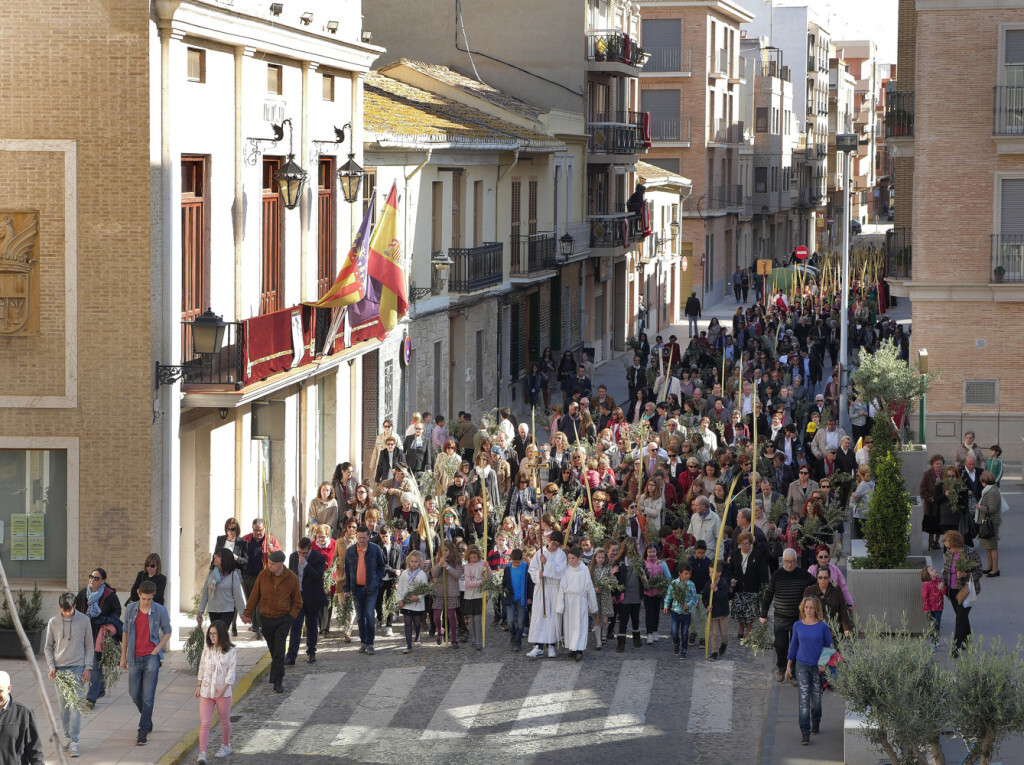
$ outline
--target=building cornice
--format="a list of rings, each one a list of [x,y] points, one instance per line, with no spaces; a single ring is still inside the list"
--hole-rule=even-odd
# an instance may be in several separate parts
[[[916,9],[917,13],[932,11],[960,11],[983,10],[1001,10],[1024,9],[1024,0],[916,0]]]

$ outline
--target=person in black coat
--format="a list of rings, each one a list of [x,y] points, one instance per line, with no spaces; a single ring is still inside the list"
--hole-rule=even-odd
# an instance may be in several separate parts
[[[393,636],[393,624],[394,612],[384,613],[386,597],[389,592],[393,591],[396,586],[403,558],[402,545],[394,541],[391,528],[385,525],[381,530],[379,545],[382,551],[385,562],[385,572],[379,589],[375,608],[377,620],[385,629],[385,637]]]
[[[75,609],[91,617],[93,640],[95,641],[101,629],[109,625],[115,629],[113,638],[120,643],[123,627],[120,617],[122,609],[121,604],[114,588],[106,584],[107,574],[103,568],[95,568],[90,573],[88,585],[80,590],[75,600]],[[100,696],[105,693],[105,686],[99,664],[101,652],[94,652],[90,684],[86,699],[86,707],[91,710]]]
[[[307,536],[299,540],[297,552],[291,553],[288,565],[289,569],[298,576],[302,598],[302,607],[292,624],[285,661],[286,665],[294,665],[299,649],[303,622],[306,626],[307,640],[307,663],[315,663],[320,614],[327,602],[324,586],[324,575],[326,568],[326,557],[315,547]]]
[[[152,581],[157,589],[153,600],[161,605],[165,605],[164,600],[166,585],[166,576],[162,574],[160,556],[156,553],[151,553],[145,558],[143,569],[138,573],[135,581],[130,591],[130,596],[125,604],[139,601],[138,590],[143,581]]]
[[[214,548],[214,554],[225,548],[231,549],[235,560],[235,569],[244,570],[248,561],[247,552],[247,544],[241,539],[239,522],[233,517],[225,521],[225,534],[218,535]],[[211,571],[213,566],[213,557],[211,554]]]
[[[0,671],[0,708],[5,708],[0,718],[0,762],[15,765],[44,765],[43,747],[36,725],[34,715],[31,709],[11,699],[12,685],[10,675],[5,671]]]
[[[754,547],[754,537],[748,530],[738,536],[738,550],[735,546],[731,553],[729,563],[729,573],[734,597],[733,606],[733,613],[739,625],[738,636],[741,640],[752,629],[752,625],[758,616],[758,596],[762,586],[768,583],[770,575],[765,553]],[[747,529],[749,527],[749,508],[743,508],[739,511],[746,514]],[[767,544],[762,531],[762,542],[766,548]]]
[[[392,472],[395,467],[401,464],[405,464],[405,458],[402,448],[398,446],[397,440],[394,436],[390,436],[386,439],[385,448],[380,451],[375,474],[374,482],[378,484],[383,481],[392,477]]]
[[[808,586],[816,583],[815,576],[797,566],[797,555],[795,550],[785,549],[782,558],[783,567],[773,573],[761,602],[760,623],[766,623],[769,609],[774,604],[774,625],[777,673],[776,678],[779,683],[783,681],[787,663],[793,624],[800,618],[799,605]]]
[[[414,433],[406,437],[403,445],[406,464],[412,471],[414,475],[433,469],[434,455],[431,439],[423,435],[423,423],[415,423],[414,428]]]

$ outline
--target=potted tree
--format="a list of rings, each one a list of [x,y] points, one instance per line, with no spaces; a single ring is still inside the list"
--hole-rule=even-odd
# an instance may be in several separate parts
[[[19,618],[33,651],[37,656],[41,652],[43,635],[46,624],[40,616],[42,605],[42,593],[36,584],[31,595],[27,597],[24,591],[18,591],[14,600]],[[0,613],[0,658],[19,658],[23,656],[22,646],[14,625],[9,603],[5,598],[2,607],[2,613]]]
[[[1001,283],[1004,281],[1005,271],[1004,267],[1000,266],[996,266],[993,271],[993,278],[996,283]]]
[[[908,418],[915,398],[934,378],[921,375],[918,369],[903,361],[895,344],[887,341],[875,354],[860,352],[860,365],[853,378],[858,390],[877,405],[869,464],[875,485],[865,523],[866,557],[851,557],[848,584],[859,618],[874,617],[895,631],[905,628],[916,634],[924,632],[928,625],[919,604],[920,570],[925,564],[925,557],[911,557],[910,540],[914,531],[911,521],[913,507],[909,487],[916,491],[927,464],[927,452],[921,447],[903,443],[903,428],[898,427],[892,413]]]

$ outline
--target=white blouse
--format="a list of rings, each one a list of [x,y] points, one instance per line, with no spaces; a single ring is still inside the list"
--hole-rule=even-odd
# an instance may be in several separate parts
[[[201,657],[198,675],[198,684],[201,697],[214,698],[221,687],[226,685],[224,696],[230,698],[235,680],[237,653],[234,648],[224,652],[214,647],[205,646]]]

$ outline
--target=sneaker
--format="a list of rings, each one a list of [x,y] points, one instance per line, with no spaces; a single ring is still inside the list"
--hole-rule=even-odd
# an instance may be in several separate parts
[[[86,710],[92,711],[95,708],[96,702],[91,700],[86,700],[85,705]]]
[[[694,633],[689,635],[689,645],[692,645],[691,646],[695,644],[697,639],[696,633]],[[702,638],[701,644],[703,647],[703,640]]]
[[[647,646],[648,645],[652,645],[653,643],[652,635],[649,632],[646,637]]]
[[[375,650],[373,645],[371,644],[366,647],[366,654],[371,656],[375,654]]]
[[[198,756],[196,761],[197,765],[206,765],[207,761],[207,757],[205,752],[200,752]]]
[[[394,633],[392,628],[388,627],[385,631],[384,636],[387,637],[393,637]]]
[[[71,742],[68,748],[68,753],[71,758],[76,758],[80,756],[78,745],[79,744],[75,742]]]
[[[682,649],[679,654],[681,659],[686,659],[687,655],[686,649]]]
[[[367,653],[367,645],[365,644],[361,644],[361,645],[358,652],[361,653]]]
[[[61,747],[64,752],[67,752],[69,749],[71,741],[67,738],[63,738],[61,742]]]
[[[287,666],[294,666],[296,662],[296,658],[288,656],[290,657],[286,657],[284,664]]]
[[[402,653],[404,654],[408,654],[412,652],[412,647],[408,647],[404,649],[403,649]]]
[[[718,659],[718,653],[716,652],[712,652],[709,657],[710,662],[711,661],[717,661]]]
[[[650,637],[653,639],[653,643],[657,644],[658,640],[658,633],[652,633]]]
[[[230,745],[226,744],[223,744],[218,751],[215,756],[217,758],[224,758],[231,754],[233,751]]]
[[[674,655],[679,655],[680,653],[680,647],[678,643],[675,643],[673,647],[673,651]]]
[[[543,654],[543,649],[537,644],[532,650],[527,653],[527,657],[533,659],[541,657]]]
[[[148,733],[143,731],[139,731],[137,737],[137,746],[144,746],[148,744]]]
[[[556,650],[554,646],[549,645],[548,648],[547,654],[549,658],[556,658]]]

